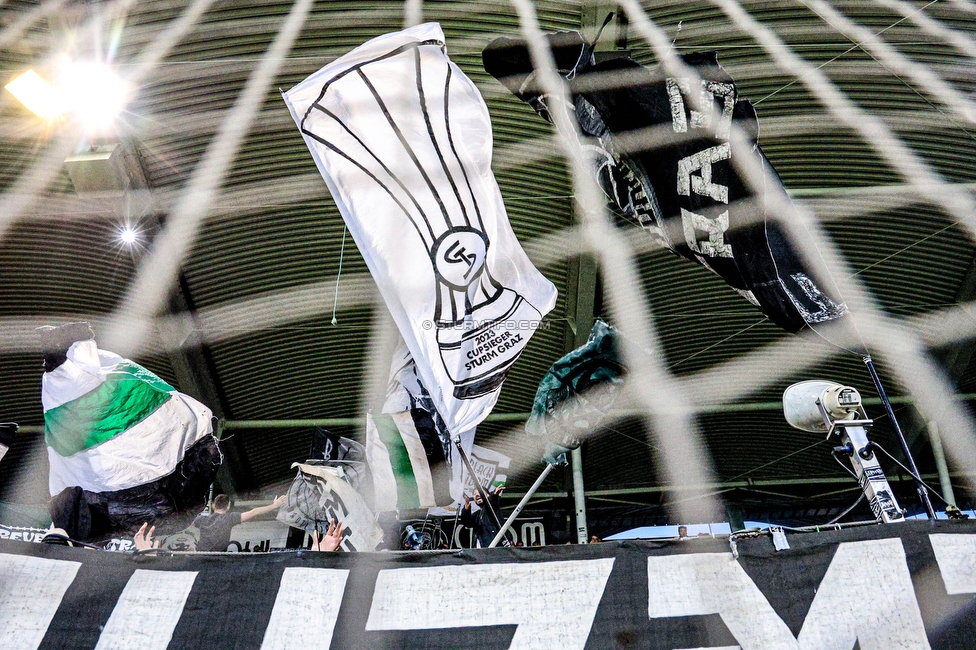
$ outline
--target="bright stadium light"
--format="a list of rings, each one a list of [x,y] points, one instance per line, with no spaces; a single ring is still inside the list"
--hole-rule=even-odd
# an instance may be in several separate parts
[[[66,107],[64,98],[61,92],[42,78],[34,70],[29,69],[11,81],[4,88],[13,94],[28,110],[43,118],[52,119],[64,114]]]
[[[139,232],[133,226],[126,225],[119,230],[119,239],[124,245],[130,246],[137,242]]]
[[[122,110],[130,97],[129,86],[107,64],[90,61],[74,61],[65,59],[58,65],[54,84],[49,83],[32,69],[20,75],[5,86],[22,104],[38,116],[48,119],[54,119],[67,114],[75,116],[89,131],[100,132],[108,129]]]
[[[58,87],[64,97],[69,110],[90,130],[103,131],[109,128],[125,106],[129,98],[129,87],[107,64],[91,61],[67,61],[59,67]]]

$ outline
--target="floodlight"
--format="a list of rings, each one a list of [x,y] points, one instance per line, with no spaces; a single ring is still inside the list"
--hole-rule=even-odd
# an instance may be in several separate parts
[[[38,116],[48,119],[52,119],[71,113],[90,131],[101,132],[108,129],[122,110],[130,97],[130,88],[115,72],[111,67],[103,63],[92,61],[73,61],[65,58],[58,64],[54,83],[49,83],[33,70],[29,70],[20,75],[5,86],[22,104]]]
[[[832,428],[831,422],[835,420],[847,420],[855,418],[861,406],[861,397],[856,389],[833,382],[821,380],[809,380],[796,383],[785,389],[783,397],[784,415],[790,425],[801,430],[816,433],[827,432]]]
[[[111,67],[103,63],[92,61],[69,61],[60,65],[58,85],[70,110],[87,128],[97,131],[103,131],[109,128],[123,109],[129,98],[129,87],[115,72]]]
[[[63,114],[66,109],[66,104],[63,94],[33,70],[29,69],[8,83],[5,88],[19,100],[29,110],[42,118],[53,119]]]
[[[126,225],[119,230],[119,238],[122,243],[130,246],[136,242],[138,237],[138,231],[133,227],[129,225]]]
[[[796,383],[790,386],[784,391],[783,398],[784,415],[788,423],[795,428],[812,433],[826,432],[828,428],[818,404],[825,391],[839,385],[833,382],[818,380],[809,380]]]
[[[834,455],[846,455],[854,469],[855,474],[877,520],[884,523],[904,522],[904,514],[898,504],[867,436],[867,428],[873,423],[862,410],[860,393],[854,388],[826,380],[809,380],[793,384],[786,389],[783,396],[784,415],[790,425],[803,431],[826,434],[840,443],[834,450]]]

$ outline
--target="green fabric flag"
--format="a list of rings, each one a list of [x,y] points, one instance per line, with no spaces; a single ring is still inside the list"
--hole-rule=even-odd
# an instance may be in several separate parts
[[[170,393],[174,388],[145,368],[129,361],[118,364],[101,385],[78,398],[45,411],[45,443],[62,456],[66,457],[102,443],[127,430],[147,418],[171,397]]]
[[[567,354],[554,363],[540,383],[534,401],[531,415],[524,428],[531,435],[545,437],[547,442],[544,460],[550,464],[561,465],[566,463],[565,453],[581,444],[581,437],[594,431],[606,417],[616,399],[618,385],[622,383],[625,371],[617,352],[619,332],[598,318],[591,330],[587,343]]]
[[[404,444],[399,431],[391,416],[383,414],[377,414],[372,416],[377,433],[387,449],[395,478],[397,491],[397,509],[404,509],[419,508],[418,487],[408,452]]]

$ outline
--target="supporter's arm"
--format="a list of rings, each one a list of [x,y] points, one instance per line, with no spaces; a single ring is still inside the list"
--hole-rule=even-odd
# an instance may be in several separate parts
[[[505,485],[498,485],[493,491],[489,493],[489,497],[492,507],[496,513],[500,515],[499,511],[499,507],[501,495],[505,488]]]
[[[271,504],[253,509],[240,514],[242,523],[253,519],[257,517],[271,512],[281,507],[286,502],[286,496],[283,495],[276,498]]]
[[[474,522],[471,505],[472,503],[471,499],[466,495],[464,495],[465,503],[461,511],[459,519],[460,524],[468,527],[472,527]]]

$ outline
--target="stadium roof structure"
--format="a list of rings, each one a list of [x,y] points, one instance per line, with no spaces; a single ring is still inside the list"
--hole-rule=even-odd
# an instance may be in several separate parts
[[[88,319],[106,350],[125,351],[117,320],[135,309],[133,286],[153,282],[148,262],[174,242],[179,277],[158,287],[164,306],[147,325],[150,335],[135,357],[181,390],[199,396],[220,416],[227,471],[219,477],[224,488],[247,493],[289,480],[291,462],[304,459],[314,424],[361,438],[368,369],[388,363],[370,356],[374,330],[382,320],[372,279],[343,227],[343,222],[279,94],[341,54],[420,15],[444,26],[449,56],[476,82],[488,104],[494,129],[494,169],[513,227],[530,256],[559,290],[559,300],[506,381],[493,415],[478,431],[477,442],[515,457],[511,493],[529,485],[543,465],[521,432],[539,380],[552,362],[578,343],[596,314],[615,321],[595,259],[579,253],[572,183],[549,126],[484,71],[480,52],[494,37],[520,35],[517,8],[504,1],[418,2],[197,0],[12,2],[0,9],[0,70],[5,83],[30,67],[44,74],[61,48],[101,52],[121,74],[139,80],[111,137],[79,137],[78,131],[50,126],[4,91],[0,103],[0,419],[23,426],[13,449],[0,463],[0,501],[42,505],[47,499],[37,326]],[[971,198],[976,184],[976,120],[957,109],[976,107],[976,5],[966,0],[790,0],[648,0],[640,5],[680,53],[713,50],[760,115],[760,143],[794,199],[814,210],[834,244],[886,314],[922,336],[959,394],[967,400],[976,392],[976,367],[967,333],[946,334],[938,315],[955,307],[956,320],[976,294],[976,253],[963,216],[941,207],[894,167],[880,142],[844,123],[810,87],[810,75],[784,66],[771,38],[748,33],[749,20],[770,31],[789,53],[828,77],[842,96],[886,126],[949,186]],[[789,428],[781,414],[781,391],[796,379],[829,378],[873,392],[861,359],[810,336],[789,336],[703,268],[676,258],[636,229],[629,233],[657,338],[660,363],[704,404],[717,380],[735,384],[741,363],[765,370],[767,378],[702,408],[695,418],[714,466],[715,483],[701,489],[751,511],[805,511],[852,501],[859,491],[820,437]],[[663,523],[668,502],[697,495],[667,493],[654,436],[639,416],[620,418],[585,443],[584,479],[591,506],[612,508],[603,530],[650,522],[619,519],[652,506]],[[925,420],[912,408],[916,397],[890,374],[884,348],[872,347],[922,472],[936,472]],[[596,30],[615,2],[534,1],[542,30]],[[657,60],[632,23],[618,17],[607,27],[598,50],[624,49],[645,65]],[[869,403],[877,439],[894,452],[897,448],[878,403]],[[556,476],[542,488],[542,498],[558,498],[567,488]],[[112,163],[86,175],[76,162],[86,157]],[[139,235],[132,246],[119,243],[119,232],[128,223]],[[907,506],[915,504],[910,481],[895,481]]]

